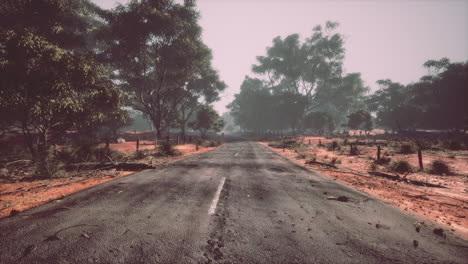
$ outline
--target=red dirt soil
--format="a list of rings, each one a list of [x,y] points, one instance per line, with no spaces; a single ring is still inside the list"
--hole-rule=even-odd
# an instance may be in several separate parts
[[[427,172],[417,172],[407,175],[407,179],[421,181],[444,186],[446,188],[437,188],[420,186],[378,177],[369,176],[366,172],[371,171],[370,165],[376,154],[376,146],[358,146],[360,156],[349,156],[349,147],[345,147],[344,153],[328,151],[326,148],[316,147],[320,139],[323,145],[333,141],[322,137],[305,137],[304,143],[311,141],[311,145],[307,145],[299,152],[309,157],[316,156],[318,161],[328,163],[335,157],[342,163],[337,165],[338,169],[314,164],[305,165],[340,182],[366,193],[411,214],[430,221],[439,225],[463,239],[468,240],[468,151],[456,152],[460,155],[450,155],[438,153],[423,153],[424,168],[428,168],[431,161],[435,159],[440,159],[448,163],[454,174],[449,176],[433,175]],[[382,154],[388,151],[392,161],[406,160],[414,167],[418,166],[417,154],[404,155],[391,152],[389,148],[382,148]],[[305,159],[301,159],[295,150],[271,148],[278,153],[304,166]],[[377,171],[388,173],[384,166],[378,165]],[[266,142],[258,142],[263,145],[268,146]]]
[[[4,178],[0,178],[0,217],[4,217],[10,215],[13,210],[18,211],[22,211],[62,197],[105,182],[135,173],[134,171],[118,171],[112,170],[110,171],[91,171],[75,172],[72,177],[67,177],[44,179],[38,179],[26,178],[20,175],[8,179]],[[205,148],[200,146],[198,152],[194,144],[187,144],[174,147],[181,152],[181,155],[170,157],[165,157],[151,158],[151,165],[158,165],[177,160],[187,156],[208,151],[215,148]],[[135,150],[135,142],[127,142],[120,144],[110,144],[111,148],[128,153],[133,153]],[[154,144],[150,146],[149,142],[140,144],[140,150],[147,149],[154,149]]]

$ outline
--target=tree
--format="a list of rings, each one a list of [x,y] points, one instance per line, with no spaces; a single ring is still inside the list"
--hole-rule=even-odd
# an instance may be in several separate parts
[[[419,82],[411,85],[408,88],[412,98],[410,104],[417,106],[420,113],[419,126],[423,128],[436,129],[445,129],[457,131],[464,128],[464,121],[468,116],[468,106],[465,99],[468,98],[468,90],[466,84],[468,81],[468,63],[451,63],[448,59],[444,58],[438,61],[434,60],[427,61],[424,65],[430,74],[422,77]]]
[[[416,106],[410,104],[411,96],[408,87],[392,81],[388,79],[386,80],[380,80],[376,82],[380,85],[380,89],[366,99],[369,111],[376,112],[377,119],[376,117],[377,124],[383,127],[391,129],[394,131],[402,131],[408,129],[415,129],[417,125],[417,122],[420,117],[420,112]]]
[[[344,55],[343,38],[336,30],[338,23],[328,22],[323,26],[319,25],[314,28],[311,36],[302,42],[298,34],[292,34],[285,38],[277,37],[273,39],[272,46],[267,48],[267,56],[257,56],[258,63],[252,66],[252,71],[260,76],[256,84],[258,88],[254,93],[246,91],[241,88],[241,92],[235,99],[231,105],[231,110],[236,119],[238,124],[251,130],[285,129],[289,127],[293,133],[301,126],[304,115],[310,112],[326,112],[334,120],[328,124],[340,124],[350,112],[363,107],[363,98],[368,89],[363,83],[359,73],[354,73],[343,76],[342,68]],[[259,99],[247,98],[249,96],[261,97],[261,103],[257,103]],[[263,102],[269,102],[269,107]],[[270,114],[274,112],[274,117]]]
[[[213,130],[217,132],[221,131],[224,126],[224,121],[214,109],[209,105],[203,105],[198,111],[196,116],[196,120],[189,125],[195,130],[199,130],[202,138],[206,138],[208,130]]]
[[[324,112],[311,112],[305,116],[304,123],[306,128],[314,129],[320,131],[326,129],[330,132],[334,131],[335,126],[332,118],[328,113]]]
[[[118,90],[107,76],[108,70],[90,56],[76,50],[68,50],[66,36],[76,40],[76,32],[63,32],[67,30],[73,31],[71,26],[72,22],[80,20],[80,15],[71,9],[75,3],[63,0],[47,1],[43,0],[33,1],[22,0],[17,2],[7,1],[2,7],[1,14],[5,14],[1,23],[0,44],[0,112],[4,121],[8,122],[9,126],[18,128],[24,135],[25,143],[34,159],[38,164],[38,172],[44,175],[49,175],[46,164],[50,136],[62,137],[66,130],[76,130],[80,131],[101,126],[116,120],[124,120],[126,116],[121,107],[124,98],[122,92]],[[36,17],[49,15],[47,23],[31,23]],[[21,27],[11,19],[12,14],[18,14]],[[59,29],[51,29],[47,27],[53,24]],[[32,18],[24,17],[32,13]],[[65,5],[70,2],[70,6]]]
[[[133,107],[146,114],[151,120],[159,138],[162,131],[167,130],[178,122],[183,128],[201,96],[207,103],[217,99],[219,94],[226,86],[211,67],[211,52],[203,43],[201,39],[201,29],[198,23],[198,14],[195,10],[192,1],[185,1],[184,5],[177,4],[172,1],[140,1],[132,0],[125,6],[121,5],[105,16],[110,26],[107,35],[110,40],[107,54],[115,66],[118,78],[122,87],[132,95]]]
[[[260,79],[252,78],[246,76],[242,84],[241,83],[240,93],[235,95],[235,100],[228,105],[231,114],[234,118],[235,123],[241,127],[241,130],[246,130],[258,132],[263,132],[268,129],[275,129],[276,127],[273,119],[278,117],[274,115],[278,112],[274,111],[275,103],[270,91]]]
[[[279,90],[283,90],[300,94],[313,98],[313,91],[325,81],[341,75],[342,71],[342,63],[344,56],[343,40],[341,35],[333,31],[338,27],[338,23],[328,21],[323,28],[320,24],[314,28],[312,36],[301,44],[299,34],[294,34],[287,36],[284,40],[277,36],[273,41],[273,46],[267,49],[267,56],[261,56],[257,57],[258,64],[252,66],[253,72],[264,76],[270,87]]]
[[[372,130],[373,125],[372,122],[372,117],[370,113],[366,111],[362,110],[358,110],[358,111],[351,113],[348,117],[348,126],[350,129],[359,130],[363,130],[367,133],[368,131]]]

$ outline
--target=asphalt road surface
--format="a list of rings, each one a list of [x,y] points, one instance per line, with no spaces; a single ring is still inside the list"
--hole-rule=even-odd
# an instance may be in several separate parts
[[[93,187],[64,198],[0,220],[0,263],[7,263],[468,263],[468,244],[448,234],[444,237],[433,233],[434,226],[416,224],[421,221],[381,202],[289,161],[263,146],[252,142],[238,142],[224,145],[212,151],[189,157],[153,170],[148,170]],[[330,196],[347,198],[330,201]]]

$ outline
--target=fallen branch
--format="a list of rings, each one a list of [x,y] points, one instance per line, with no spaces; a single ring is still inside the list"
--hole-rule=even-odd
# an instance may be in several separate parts
[[[335,165],[324,163],[316,161],[311,160],[307,160],[306,162],[305,160],[305,164],[315,164],[319,165],[326,166],[334,168],[338,168]]]
[[[118,165],[118,163],[113,161],[108,155],[104,155],[113,163],[111,164]]]
[[[5,164],[5,168],[8,168],[8,166],[14,164],[23,162],[28,163],[33,162],[30,160],[17,160],[15,161],[9,162]]]
[[[143,163],[104,163],[88,162],[86,163],[77,163],[68,165],[67,168],[69,170],[78,170],[82,169],[89,170],[107,170],[114,169],[119,170],[134,171],[138,171],[146,169],[152,169],[156,168],[154,166]]]

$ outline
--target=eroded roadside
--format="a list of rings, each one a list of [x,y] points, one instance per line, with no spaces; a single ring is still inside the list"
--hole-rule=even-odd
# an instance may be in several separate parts
[[[130,175],[139,171],[119,171],[115,170],[86,170],[73,172],[64,177],[41,179],[20,175],[8,178],[0,178],[0,218],[5,216],[14,215],[20,212],[54,200],[59,201],[66,196],[106,182]],[[206,148],[200,146],[197,151],[195,145],[191,144],[181,145],[175,148],[181,152],[181,155],[169,157],[158,157],[151,160],[152,166],[159,166],[171,162],[176,161],[191,155],[205,152],[214,149],[214,147]],[[128,149],[120,149],[116,147],[116,149],[124,152]],[[127,150],[133,151],[132,147]],[[122,144],[117,146],[122,147]]]
[[[370,177],[359,174],[359,170],[355,173],[337,168],[332,168],[315,164],[305,164],[305,160],[298,157],[297,153],[293,150],[285,148],[285,150],[269,147],[266,142],[257,142],[294,162],[319,172],[333,179],[381,200],[406,212],[441,226],[445,232],[451,233],[465,240],[468,240],[468,203],[462,198],[444,193],[450,191],[447,189],[438,189],[427,187],[413,185],[406,183],[378,177]],[[348,162],[344,162],[339,167],[347,166]],[[323,155],[331,155],[331,153],[326,153],[322,149]],[[356,160],[352,165],[356,166]]]

